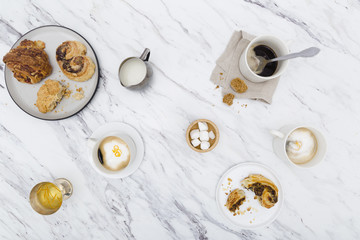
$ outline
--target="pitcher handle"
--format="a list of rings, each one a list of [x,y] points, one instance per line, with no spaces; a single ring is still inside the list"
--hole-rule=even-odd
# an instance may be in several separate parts
[[[141,53],[140,59],[144,61],[148,61],[150,56],[150,49],[146,48],[145,49],[142,54]]]

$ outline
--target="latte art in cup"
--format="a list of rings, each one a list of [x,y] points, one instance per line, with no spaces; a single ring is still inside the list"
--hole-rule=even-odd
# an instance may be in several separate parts
[[[290,160],[296,164],[303,164],[308,162],[313,159],[316,154],[317,150],[317,140],[315,136],[309,129],[305,128],[300,128],[296,129],[292,132],[291,133],[287,139],[286,144],[286,152]]]
[[[110,136],[103,139],[99,147],[99,151],[100,150],[102,155],[103,165],[106,169],[113,171],[118,171],[124,168],[129,165],[130,159],[130,150],[126,142],[121,139],[121,138],[113,136]]]

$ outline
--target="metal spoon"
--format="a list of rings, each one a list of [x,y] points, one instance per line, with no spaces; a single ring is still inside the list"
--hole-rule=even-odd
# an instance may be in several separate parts
[[[301,57],[312,57],[316,55],[320,52],[320,49],[315,47],[311,47],[296,53],[292,53],[287,55],[271,59],[268,60],[261,56],[257,56],[255,57],[259,60],[259,64],[257,68],[254,72],[257,74],[260,74],[268,63],[276,61],[281,61],[294,58]]]

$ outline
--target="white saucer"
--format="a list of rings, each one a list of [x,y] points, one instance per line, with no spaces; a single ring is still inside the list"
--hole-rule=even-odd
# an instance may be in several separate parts
[[[108,123],[96,129],[90,137],[88,142],[89,150],[89,159],[91,164],[96,171],[106,177],[113,178],[122,178],[126,177],[130,175],[136,171],[140,165],[143,159],[144,155],[144,144],[141,136],[136,129],[129,125],[124,123],[118,122],[111,122],[113,123]],[[111,171],[103,167],[99,161],[97,156],[97,152],[98,146],[102,139],[108,136],[117,136],[123,139],[127,143],[129,147],[131,152],[129,165],[123,169],[118,171]]]
[[[251,163],[249,162],[236,165],[228,170],[224,174],[220,179],[216,191],[216,201],[219,209],[223,216],[233,225],[245,229],[252,229],[265,226],[269,224],[275,220],[279,213],[284,201],[283,192],[280,182],[272,170],[264,165],[257,163]],[[248,190],[241,186],[240,181],[249,176],[251,174],[260,174],[274,182],[274,183],[278,188],[278,202],[272,208],[268,209],[261,206],[258,200],[254,199],[255,194],[252,191]],[[244,190],[246,195],[246,200],[240,207],[240,211],[244,213],[242,214],[234,216],[225,206],[228,196],[224,193],[228,193],[237,188]],[[246,210],[251,207],[250,211]],[[233,180],[231,182],[227,179]]]

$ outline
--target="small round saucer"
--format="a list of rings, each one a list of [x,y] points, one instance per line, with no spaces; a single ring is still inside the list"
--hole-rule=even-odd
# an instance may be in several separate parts
[[[144,144],[141,136],[136,129],[129,125],[124,123],[118,122],[114,122],[110,123],[107,123],[95,130],[88,140],[90,162],[94,169],[99,173],[106,177],[113,178],[122,178],[126,177],[130,175],[136,171],[140,165],[143,159],[144,155]],[[118,171],[111,171],[103,167],[99,161],[97,157],[97,149],[95,150],[103,138],[108,136],[117,136],[121,138],[128,143],[131,153],[129,165],[123,169]]]

